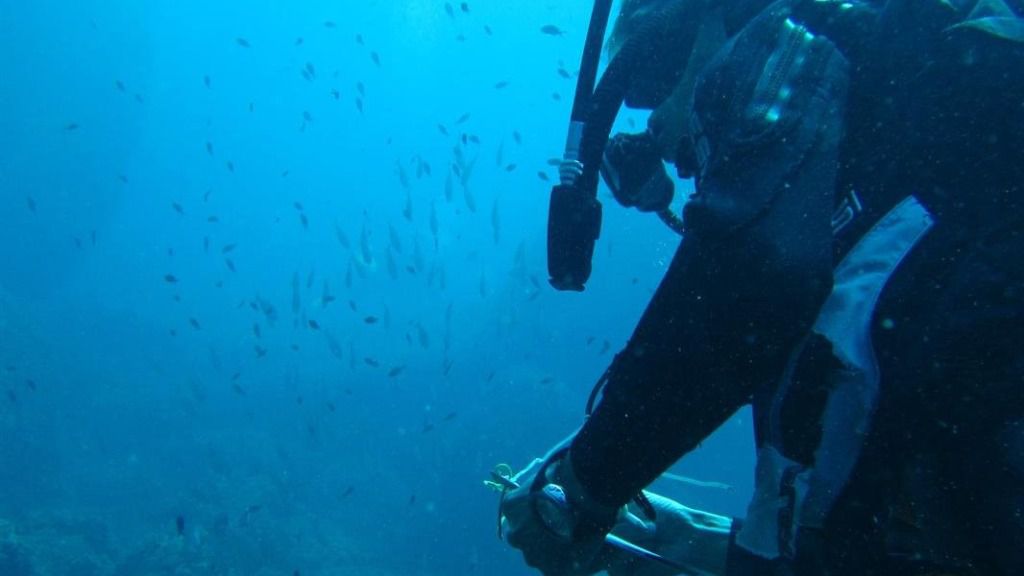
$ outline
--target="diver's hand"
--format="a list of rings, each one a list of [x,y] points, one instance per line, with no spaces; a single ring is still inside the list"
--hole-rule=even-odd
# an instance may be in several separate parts
[[[618,511],[592,503],[587,503],[580,487],[569,467],[567,452],[561,451],[542,459],[537,459],[512,479],[520,486],[508,492],[504,498],[502,525],[510,545],[521,550],[527,564],[539,570],[547,576],[580,576],[592,574],[604,568],[603,554],[604,536],[615,520]],[[548,485],[560,486],[564,492],[565,500],[563,505],[535,487]],[[539,474],[545,476],[538,481]]]
[[[684,574],[696,576],[720,576],[725,573],[726,559],[732,522],[730,518],[704,512],[686,507],[670,499],[655,494],[644,492],[657,513],[654,522],[645,520],[631,513],[622,514],[612,533],[686,567],[686,571],[680,572],[661,564],[643,560],[617,550],[611,551],[606,569],[610,576],[668,576],[676,574]]]

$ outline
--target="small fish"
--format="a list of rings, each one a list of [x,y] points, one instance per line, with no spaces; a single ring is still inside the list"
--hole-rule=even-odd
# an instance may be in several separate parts
[[[363,99],[361,98],[356,98],[355,103],[358,112],[362,114],[364,112],[364,108]]]
[[[237,245],[233,243],[229,243],[229,244],[224,245],[222,249],[222,254],[227,254],[231,252],[235,249]]]
[[[471,117],[471,113],[467,112],[463,114],[455,121],[454,125],[459,125],[463,124],[468,121]]]
[[[430,432],[434,430],[434,425],[428,422],[425,422],[421,430],[421,432],[425,434]]]
[[[236,40],[237,45],[244,48],[249,48],[251,47],[251,43],[246,39],[241,37],[236,38]]]
[[[546,182],[550,181],[548,174],[542,171],[538,171],[537,175],[540,180]]]
[[[463,2],[460,4],[460,8],[463,13],[467,13],[467,15],[470,11],[470,9],[467,2]]]
[[[242,386],[236,382],[232,384],[232,390],[238,395],[242,396],[246,396],[247,394],[246,390]]]
[[[562,36],[566,33],[557,26],[552,24],[548,24],[541,27],[540,31],[543,34],[551,36]]]
[[[504,167],[504,170],[509,173],[514,172],[517,168],[517,164],[514,163],[510,163]]]
[[[379,362],[375,359],[371,357],[366,357],[363,359],[365,364],[371,367],[376,368],[380,366]]]
[[[295,46],[301,46],[304,42],[304,38],[300,37],[297,37],[294,43]]]
[[[172,202],[172,209],[180,215],[184,215],[184,212],[183,207],[180,203],[176,202]]]
[[[175,284],[178,282],[178,278],[175,275],[171,274],[166,274],[164,277],[164,281],[167,283],[171,284]]]
[[[228,258],[225,258],[224,261],[227,268],[232,272],[236,272],[236,267],[232,259]]]
[[[411,222],[413,219],[413,206],[412,201],[411,192],[407,190],[406,201],[402,211],[403,217],[407,220]]]
[[[211,89],[212,87],[212,81],[210,76],[208,75],[204,75],[203,79],[204,85],[207,89]]]
[[[357,33],[355,37],[355,40],[358,45],[363,46],[366,44],[362,35]]]
[[[35,214],[37,210],[37,206],[35,200],[30,196],[26,196],[26,205],[29,211]]]
[[[484,25],[484,30],[487,36],[492,36],[493,32],[490,26],[488,25]]]
[[[308,324],[311,329],[315,331],[319,331],[320,329],[320,325],[316,320],[310,319],[309,318],[308,323]]]
[[[190,317],[188,321],[192,328],[196,330],[200,330],[201,326],[197,319],[193,318],[195,317]]]
[[[371,315],[367,315],[363,320],[365,324],[372,325],[376,324],[380,321],[378,317]]]
[[[371,59],[376,66],[381,66],[381,60],[379,54],[375,51],[371,51],[370,56]]]
[[[37,390],[37,386],[34,380],[28,378],[25,382],[26,386],[32,391],[34,392]]]
[[[342,499],[346,498],[351,495],[352,495],[355,490],[354,486],[349,485],[340,496],[339,498]]]
[[[122,92],[126,92],[126,87],[124,83],[120,80],[115,80],[115,85],[118,91]]]
[[[227,161],[226,164],[225,164],[229,172],[234,173],[235,169],[235,164],[231,161]]]
[[[440,133],[445,136],[449,136],[449,132],[448,130],[444,125],[439,123],[438,125],[437,123],[437,128]]]
[[[178,537],[183,537],[185,532],[185,519],[183,515],[178,515],[175,520],[176,533]]]
[[[444,5],[444,9],[447,15],[450,17],[454,18],[455,15],[453,6],[449,3],[447,1]]]
[[[405,370],[407,366],[402,365],[393,367],[388,371],[387,376],[389,378],[395,378],[401,375]]]
[[[67,124],[65,127],[65,131],[70,132],[77,131],[80,127],[81,126],[77,123],[72,122],[72,123]]]
[[[336,23],[333,21],[328,20],[324,22],[324,27],[329,29],[333,29],[336,28]]]
[[[448,422],[452,421],[453,420],[457,417],[457,413],[453,411],[453,412],[448,413],[443,419],[443,421]]]
[[[512,135],[514,140],[516,144],[521,145],[522,143],[522,137],[519,131],[513,131]]]
[[[308,218],[305,213],[300,213],[299,215],[301,224],[304,229],[308,230],[309,226],[309,223]]]

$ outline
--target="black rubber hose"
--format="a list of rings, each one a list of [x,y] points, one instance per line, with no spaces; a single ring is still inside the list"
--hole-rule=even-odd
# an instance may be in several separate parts
[[[595,0],[588,31],[583,51],[571,116],[572,122],[585,122],[589,109],[589,105],[596,80],[605,33],[610,15],[613,0]]]

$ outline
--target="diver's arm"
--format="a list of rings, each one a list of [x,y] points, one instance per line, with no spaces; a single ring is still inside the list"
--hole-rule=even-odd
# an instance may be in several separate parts
[[[695,90],[696,146],[705,155],[698,167],[698,191],[686,206],[687,235],[630,341],[613,363],[601,403],[579,432],[570,449],[571,462],[579,480],[593,498],[606,505],[622,505],[676,461],[690,451],[751,398],[759,384],[781,375],[789,351],[808,330],[820,305],[831,289],[832,243],[831,216],[847,81],[847,64],[831,43],[785,21],[786,14],[766,11],[725,47],[701,78]],[[799,52],[801,66],[785,68],[793,59],[772,58],[774,51]],[[760,87],[786,87],[785,99],[773,102],[782,93],[751,91],[750,78]],[[753,94],[750,100],[732,97],[737,94]]]
[[[816,307],[828,290],[827,270],[790,268],[771,264],[766,252],[754,248],[744,235],[708,246],[693,230],[681,246],[625,350],[615,359],[603,398],[574,441],[570,452],[576,473],[591,495],[605,504],[622,505],[686,453],[690,451],[751,398],[755,387],[766,375],[780,373],[788,350],[810,323]]]

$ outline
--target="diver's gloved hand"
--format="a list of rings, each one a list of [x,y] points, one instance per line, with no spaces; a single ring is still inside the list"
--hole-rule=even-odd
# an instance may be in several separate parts
[[[544,459],[537,459],[512,479],[520,486],[506,494],[502,509],[502,527],[509,544],[521,550],[527,564],[541,571],[546,576],[580,576],[592,574],[604,569],[604,538],[616,520],[619,510],[601,505],[588,498],[572,471],[566,447],[550,452]]]
[[[634,207],[643,212],[657,212],[668,208],[674,193],[674,185],[666,172],[658,142],[652,133],[648,131],[637,134],[620,133],[611,138],[606,146],[601,167],[601,173],[617,201],[625,207]]]
[[[611,550],[605,568],[610,576],[668,576],[676,574],[684,574],[698,576],[722,576],[725,571],[732,522],[730,518],[691,509],[665,497],[644,492],[655,511],[655,521],[649,521],[631,513],[623,514],[612,532],[618,536],[658,554],[686,568],[683,573],[661,564],[644,560],[617,550]]]

